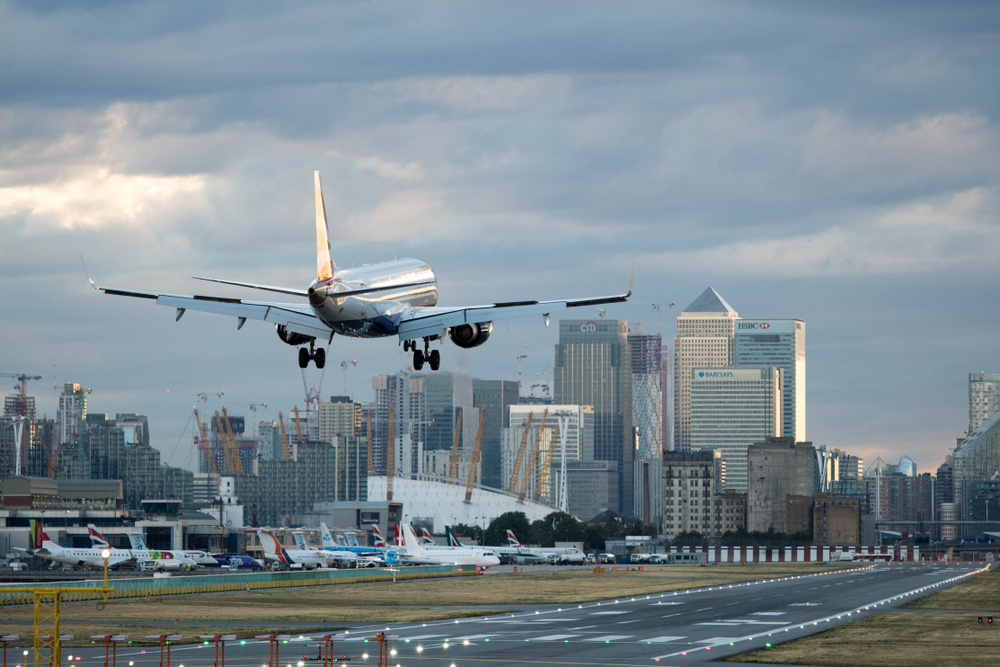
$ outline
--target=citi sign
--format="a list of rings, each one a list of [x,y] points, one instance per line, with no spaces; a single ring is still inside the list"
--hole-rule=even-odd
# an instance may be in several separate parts
[[[698,378],[729,378],[733,377],[733,372],[729,371],[725,372],[718,371],[716,372],[698,372]]]
[[[590,321],[580,326],[580,332],[597,332],[597,326],[595,322]]]
[[[737,322],[737,329],[749,330],[753,330],[757,329],[764,330],[769,329],[771,325],[765,322],[761,323],[745,322]]]

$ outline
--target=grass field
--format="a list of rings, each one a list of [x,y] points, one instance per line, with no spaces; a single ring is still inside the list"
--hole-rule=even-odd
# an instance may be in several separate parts
[[[1000,612],[1000,567],[988,573],[970,578],[960,584],[905,604],[901,608],[924,609],[994,611]]]
[[[730,661],[856,667],[895,667],[903,664],[909,667],[995,667],[1000,664],[1000,629],[979,629],[975,615],[891,612],[847,624],[812,637],[733,657]]]
[[[978,625],[979,614],[888,612],[850,623],[820,634],[766,649],[732,657],[729,661],[862,667],[888,667],[904,664],[908,667],[955,667],[1000,666],[1000,628]],[[980,611],[1000,610],[1000,571],[994,570],[986,574],[975,576],[947,589],[905,604],[900,608],[942,610],[964,609]],[[1000,625],[999,615],[994,625]]]

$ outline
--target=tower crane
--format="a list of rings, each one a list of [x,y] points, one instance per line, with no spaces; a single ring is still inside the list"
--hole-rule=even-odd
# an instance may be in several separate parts
[[[225,428],[222,422],[222,418],[219,414],[218,410],[215,410],[215,416],[216,422],[219,433],[221,445],[224,453],[227,471],[232,475],[235,468],[235,464],[232,459],[232,454],[229,447],[228,438],[226,437]]]
[[[223,413],[225,420],[225,424],[231,452],[233,460],[234,468],[230,468],[230,474],[237,474],[241,475],[245,474],[239,453],[238,444],[235,439],[231,425],[231,422],[225,407],[223,405]]]
[[[527,440],[530,431],[533,415],[533,411],[529,413],[528,418],[525,424],[524,430],[515,461],[508,488],[508,493],[513,494],[517,489],[517,483],[522,463]]]
[[[546,454],[543,466],[539,472],[539,479],[534,492],[532,500],[536,503],[539,502],[541,493],[549,475],[552,460],[556,442],[559,438],[560,425],[557,423]]]
[[[348,369],[357,365],[357,360],[341,360],[340,364],[343,374],[343,395],[348,397]]]
[[[13,378],[19,382],[13,387],[18,391],[19,403],[16,413],[18,417],[22,418],[22,433],[15,458],[16,475],[23,475],[27,473],[26,446],[24,434],[28,434],[30,439],[32,433],[35,433],[46,456],[48,476],[54,479],[55,459],[48,447],[43,433],[36,431],[36,426],[34,410],[27,400],[27,380],[41,380],[43,375],[30,375],[23,373],[5,373],[0,373],[0,377]]]
[[[530,483],[531,483],[534,473],[535,463],[538,456],[541,439],[547,418],[548,408],[545,408],[542,419],[536,434],[531,453],[527,462],[525,476],[522,481],[518,502],[523,503]]]
[[[453,444],[450,455],[448,473],[448,484],[455,484],[457,475],[458,458],[459,442],[461,434],[461,426],[464,409],[459,409],[453,436]]]
[[[284,460],[287,461],[292,459],[289,446],[284,422],[282,413],[279,410],[278,417],[279,417],[280,433],[282,443]]]
[[[485,406],[484,404],[480,409],[478,429],[471,459],[464,501],[465,504],[470,504],[480,458],[481,447],[481,440],[483,429]]]
[[[216,492],[218,492],[218,483],[219,475],[214,455],[211,449],[204,425],[201,420],[197,408],[194,408],[194,416],[200,437],[199,448],[205,451],[206,458],[208,467],[216,488]]]

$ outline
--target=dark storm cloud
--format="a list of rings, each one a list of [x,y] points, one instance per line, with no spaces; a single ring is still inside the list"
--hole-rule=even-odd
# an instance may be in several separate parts
[[[77,253],[84,252],[96,277],[109,284],[179,292],[198,290],[186,276],[205,275],[300,286],[313,274],[311,170],[323,172],[335,257],[343,265],[416,255],[438,270],[444,304],[605,293],[623,289],[631,262],[638,259],[635,302],[608,313],[654,326],[650,303],[676,301],[681,308],[711,283],[746,317],[802,317],[809,323],[809,436],[820,443],[917,458],[923,468],[939,463],[952,439],[965,428],[964,372],[1000,369],[996,340],[997,312],[983,306],[1000,287],[991,266],[999,249],[996,5],[769,3],[765,5],[357,3],[23,3],[0,5],[0,302],[8,323],[0,337],[2,370],[42,372],[58,360],[60,378],[95,386],[94,410],[150,412],[156,443],[170,454],[186,424],[194,393],[224,387],[236,403],[302,404],[302,390],[292,348],[276,345],[273,331],[192,314],[176,325],[168,309],[95,294],[84,281]],[[488,347],[468,352],[446,347],[445,361],[485,377],[514,377],[517,356],[528,343],[527,376],[550,372],[555,330],[533,322],[500,323]],[[366,399],[370,374],[394,372],[407,362],[391,342],[335,341],[330,356],[359,360],[350,389]],[[676,310],[663,313],[662,330],[671,338]],[[339,367],[325,379],[340,392]]]

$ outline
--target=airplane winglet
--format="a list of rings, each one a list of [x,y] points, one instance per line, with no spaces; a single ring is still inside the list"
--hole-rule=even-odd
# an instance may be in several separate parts
[[[83,264],[84,270],[85,268],[85,273],[91,286],[95,289],[99,289],[91,278],[83,257],[82,252],[80,256]]]
[[[634,279],[635,267],[635,263],[633,263],[632,272],[630,283],[630,286],[628,292],[625,296],[625,298],[631,297],[633,292]]]

